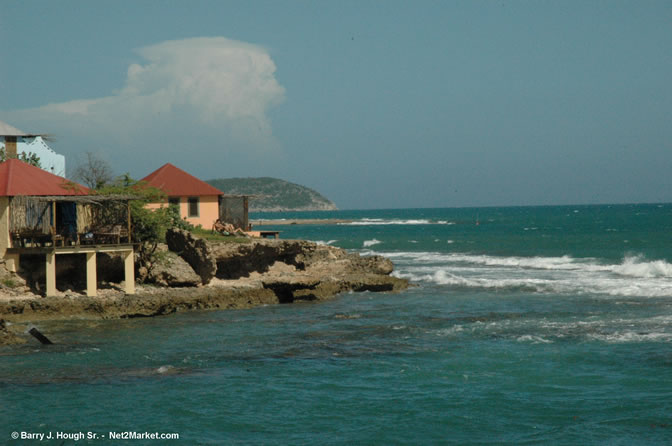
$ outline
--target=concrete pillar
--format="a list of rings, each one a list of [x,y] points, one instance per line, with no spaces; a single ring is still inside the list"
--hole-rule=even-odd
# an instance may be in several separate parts
[[[55,260],[56,256],[54,250],[46,254],[46,296],[52,296],[56,295],[56,264]]]
[[[96,252],[86,252],[86,266],[87,288],[87,296],[94,297],[97,295],[97,282],[96,259]]]
[[[125,292],[128,294],[135,294],[135,289],[134,266],[134,254],[133,249],[124,253],[125,277]]]
[[[17,272],[19,268],[20,262],[20,254],[16,253],[18,254],[5,254],[5,265],[8,271],[13,272]]]

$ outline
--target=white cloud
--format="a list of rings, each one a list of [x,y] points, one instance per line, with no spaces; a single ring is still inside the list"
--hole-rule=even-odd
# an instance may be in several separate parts
[[[139,150],[130,146],[142,144],[143,151],[178,153],[177,147],[165,147],[175,140],[183,144],[190,136],[204,135],[210,143],[219,140],[225,141],[220,150],[236,151],[236,147],[260,153],[271,151],[278,146],[274,141],[267,111],[284,100],[284,89],[275,78],[276,66],[266,49],[260,46],[219,37],[168,41],[138,49],[142,62],[129,65],[125,85],[109,96],[48,104],[37,108],[3,113],[3,118],[15,125],[56,134],[59,141],[69,145],[73,142],[84,146],[89,138],[89,147],[83,147],[77,152],[114,146],[116,150],[130,154]],[[152,148],[151,140],[159,135],[161,147]]]

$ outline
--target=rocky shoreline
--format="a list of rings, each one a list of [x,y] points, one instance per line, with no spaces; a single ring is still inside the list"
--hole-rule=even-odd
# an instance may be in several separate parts
[[[185,231],[171,230],[167,235],[167,247],[160,263],[152,266],[149,271],[140,271],[154,284],[138,286],[135,295],[125,295],[117,283],[99,291],[99,296],[91,297],[78,293],[67,291],[56,297],[48,297],[27,293],[3,296],[0,300],[0,345],[26,342],[25,324],[41,320],[66,319],[109,319],[158,316],[189,310],[222,309],[241,309],[264,305],[283,304],[301,301],[318,301],[331,298],[340,293],[353,291],[398,292],[410,286],[406,280],[392,276],[393,263],[382,256],[360,256],[335,247],[297,240],[254,240],[248,243],[211,242],[200,239]]]

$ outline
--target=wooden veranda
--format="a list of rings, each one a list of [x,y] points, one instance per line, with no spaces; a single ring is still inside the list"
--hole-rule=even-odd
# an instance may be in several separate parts
[[[46,296],[55,295],[57,291],[56,284],[56,256],[68,254],[82,254],[86,256],[86,295],[91,296],[97,295],[96,253],[119,253],[124,260],[125,282],[125,293],[135,294],[134,259],[134,248],[131,236],[130,200],[132,196],[109,195],[105,196],[91,195],[81,196],[14,196],[9,198],[9,245],[5,252],[5,261],[9,269],[17,271],[21,255],[44,255],[46,260]]]

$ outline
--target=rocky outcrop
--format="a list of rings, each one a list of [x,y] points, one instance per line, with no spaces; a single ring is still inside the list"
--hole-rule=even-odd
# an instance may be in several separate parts
[[[249,276],[252,272],[265,273],[276,262],[281,262],[293,266],[298,270],[311,272],[317,275],[340,275],[350,273],[359,274],[364,273],[388,275],[393,271],[393,265],[390,260],[380,256],[373,256],[363,257],[357,254],[350,253],[340,248],[299,240],[286,240],[261,239],[246,243],[212,243],[211,251],[217,262],[217,277],[221,279],[236,279]]]
[[[18,335],[13,331],[9,329],[5,320],[0,319],[0,345],[12,345],[25,343],[26,341],[25,337],[22,337]]]
[[[68,297],[53,297],[0,301],[0,315],[18,325],[43,320],[69,319],[73,318],[92,319],[110,319],[148,317],[171,314],[180,311],[214,309],[241,309],[278,303],[277,298],[271,290],[230,287],[226,288],[210,287],[188,288],[163,288],[138,286],[136,295],[125,295],[121,292],[100,293],[99,297],[88,297],[83,295]]]
[[[191,232],[175,228],[167,230],[166,237],[166,241],[170,250],[176,253],[186,260],[196,273],[201,277],[202,283],[207,284],[215,275],[217,271],[217,265],[213,257],[207,242],[203,239],[196,237]]]
[[[149,286],[138,285],[136,294],[131,296],[112,286],[100,290],[96,298],[69,291],[57,297],[44,298],[37,295],[13,295],[14,291],[0,289],[7,296],[0,300],[0,317],[17,324],[47,319],[91,318],[109,319],[158,316],[191,309],[226,309],[249,308],[254,306],[329,299],[340,293],[351,291],[396,292],[408,287],[408,281],[390,275],[394,267],[390,260],[379,256],[362,257],[339,248],[298,240],[250,240],[246,243],[222,242],[206,242],[185,231],[173,230],[167,238],[172,252],[163,247],[159,257],[160,261],[153,264],[148,276],[155,285]],[[0,324],[0,344],[22,342],[26,337],[17,336],[19,328],[13,325],[13,331]],[[110,258],[110,269],[120,262]]]
[[[394,266],[391,261],[381,256],[371,256],[363,257],[336,247],[317,244],[313,242],[296,240],[267,240],[263,239],[247,243],[221,243],[212,245],[211,250],[217,261],[217,278],[225,280],[238,280],[258,277],[264,289],[271,289],[277,295],[279,303],[288,303],[297,300],[313,300],[324,299],[345,291],[397,291],[407,288],[408,281],[390,276]]]
[[[159,251],[160,261],[155,262],[152,268],[148,271],[147,280],[158,285],[168,287],[193,287],[202,284],[202,279],[186,261],[175,253],[165,250]]]

